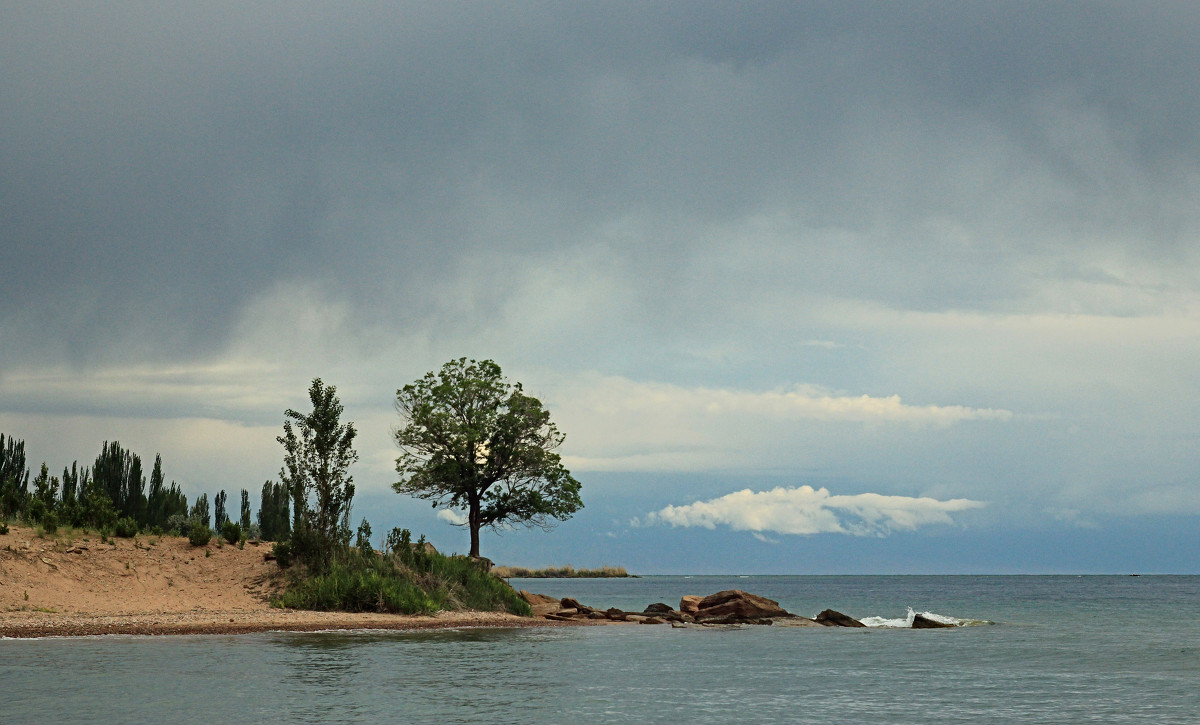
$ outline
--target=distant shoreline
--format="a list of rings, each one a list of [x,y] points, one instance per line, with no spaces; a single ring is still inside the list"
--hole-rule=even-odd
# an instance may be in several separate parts
[[[567,579],[590,578],[640,578],[635,575],[629,574],[624,567],[616,566],[606,566],[595,569],[576,569],[570,565],[562,567],[552,567],[531,570],[523,567],[503,566],[494,566],[491,571],[495,575],[504,579],[516,578],[543,579],[560,578]]]

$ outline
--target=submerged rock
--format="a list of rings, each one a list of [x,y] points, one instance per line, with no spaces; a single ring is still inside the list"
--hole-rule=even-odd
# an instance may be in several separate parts
[[[776,620],[772,620],[775,626],[788,627],[823,627],[824,625],[812,619],[798,616],[787,618],[781,618]]]

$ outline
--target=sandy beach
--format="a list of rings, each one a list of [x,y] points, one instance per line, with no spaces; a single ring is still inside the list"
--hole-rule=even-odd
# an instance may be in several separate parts
[[[142,535],[134,538],[101,540],[99,533],[66,532],[38,537],[32,528],[12,526],[7,535],[0,535],[0,637],[74,636],[108,634],[234,634],[277,630],[300,631],[351,629],[427,629],[432,628],[563,626],[565,624],[495,612],[440,612],[432,616],[300,611],[270,607],[269,596],[283,583],[276,563],[263,559],[271,544],[219,545],[215,539],[205,547],[193,547],[182,537]]]

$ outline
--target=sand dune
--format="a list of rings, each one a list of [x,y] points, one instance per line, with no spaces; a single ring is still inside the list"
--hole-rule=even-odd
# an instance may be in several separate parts
[[[0,637],[112,634],[238,633],[271,630],[306,631],[328,629],[406,629],[478,626],[542,626],[546,621],[489,612],[445,612],[430,616],[294,611],[270,607],[268,598],[283,583],[276,563],[263,560],[270,544],[237,546],[212,541],[205,547],[192,547],[185,538],[148,536],[102,541],[99,533],[64,532],[39,538],[33,529],[13,526],[0,540]]]

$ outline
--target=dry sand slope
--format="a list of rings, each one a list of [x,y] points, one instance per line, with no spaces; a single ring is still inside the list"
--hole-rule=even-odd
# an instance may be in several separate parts
[[[105,544],[98,533],[38,537],[33,529],[13,526],[7,535],[0,535],[0,637],[126,633],[131,634],[237,633],[280,629],[296,631],[327,629],[406,629],[469,626],[529,626],[542,621],[496,613],[446,612],[430,617],[362,613],[358,614],[285,610],[270,607],[268,597],[282,582],[275,562],[263,561],[269,545],[219,546],[215,540],[205,547],[192,547],[185,538],[142,536],[131,539],[110,539]]]

